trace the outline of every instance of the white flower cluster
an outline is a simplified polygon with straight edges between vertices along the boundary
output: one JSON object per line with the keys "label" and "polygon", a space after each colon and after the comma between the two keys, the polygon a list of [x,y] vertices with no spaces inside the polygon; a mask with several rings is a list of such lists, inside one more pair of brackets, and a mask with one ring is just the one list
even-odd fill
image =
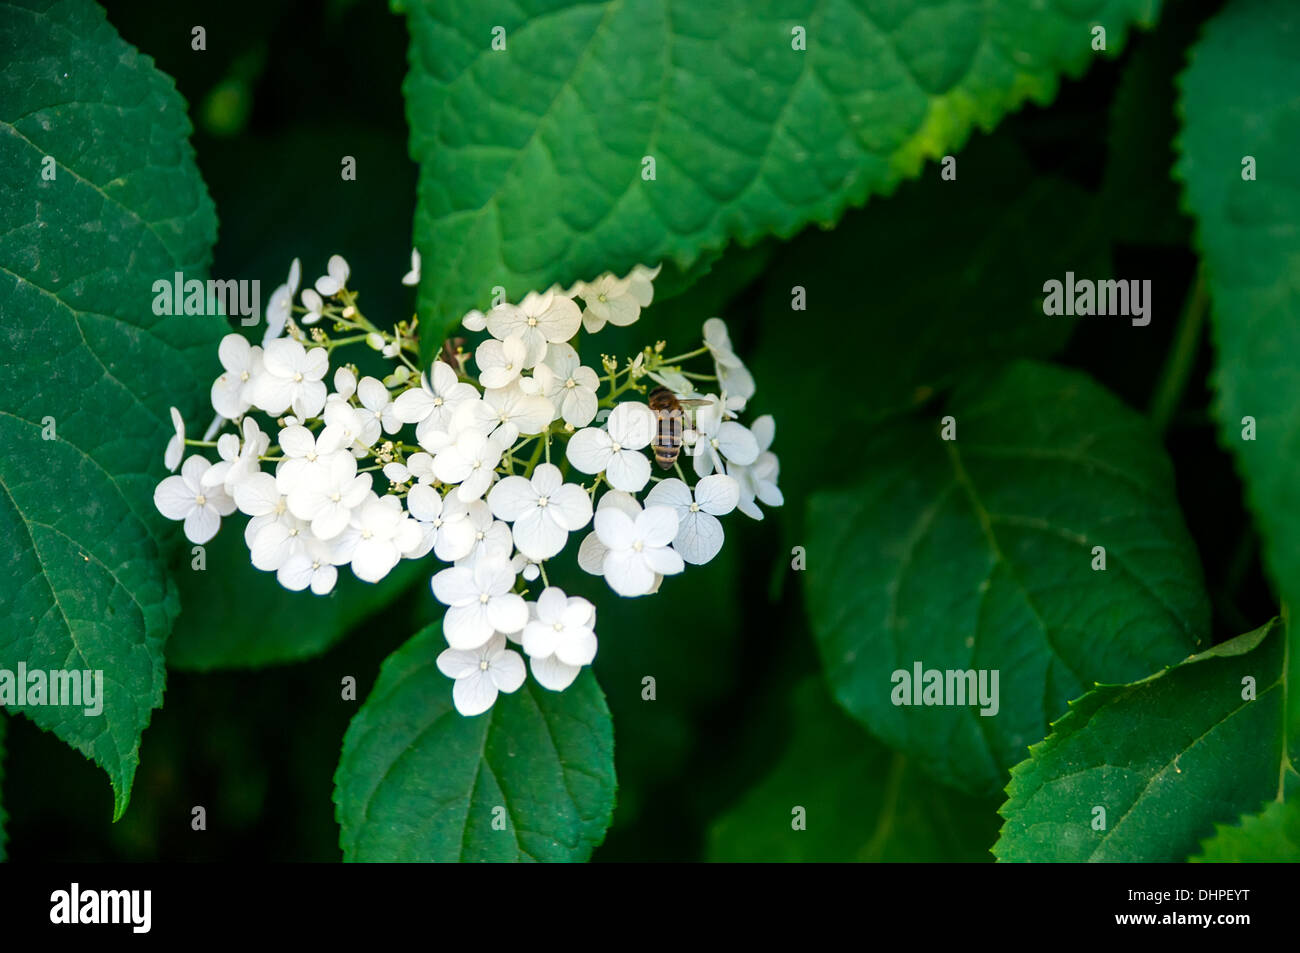
{"label": "white flower cluster", "polygon": [[[267,333],[259,347],[233,332],[219,344],[222,372],[210,389],[217,420],[203,440],[187,440],[184,421],[173,407],[174,434],[164,453],[170,475],[157,486],[154,504],[195,543],[207,543],[236,509],[250,518],[244,532],[253,565],[289,589],[328,594],[344,565],[365,582],[379,582],[402,560],[432,555],[449,565],[430,580],[434,597],[447,607],[442,626],[448,645],[436,664],[454,682],[453,701],[462,715],[480,714],[527,677],[520,646],[538,683],[554,692],[565,689],[597,654],[595,606],[550,584],[545,564],[564,549],[570,534],[590,528],[578,547],[577,564],[626,598],[657,592],[663,577],[712,560],[724,544],[721,518],[735,509],[762,520],[757,504],[782,505],[770,415],[747,427],[736,419],[754,393],[754,380],[733,350],[723,323],[715,317],[704,324],[702,348],[666,358],[662,341],[624,362],[602,354],[598,368],[582,363],[576,343],[607,325],[628,326],[652,303],[654,270],[639,266],[623,279],[609,274],[566,290],[555,288],[465,316],[464,327],[489,334],[469,355],[456,340],[421,374],[416,320],[382,332],[360,313],[345,259],[333,255],[326,273],[298,296],[299,262],[269,300]],[[361,376],[353,364],[330,367],[333,350],[362,343],[396,364],[386,376]],[[676,406],[652,410],[646,399],[657,387]],[[182,460],[186,445],[215,448],[217,463],[197,454]],[[708,373],[685,371],[684,361],[709,359]],[[651,453],[676,476],[652,476]],[[414,253],[406,284],[418,283],[419,259]],[[680,451],[690,458],[693,486],[676,457]],[[256,410],[271,419],[265,432],[252,415]],[[530,585],[540,578],[542,589],[530,599]]]}

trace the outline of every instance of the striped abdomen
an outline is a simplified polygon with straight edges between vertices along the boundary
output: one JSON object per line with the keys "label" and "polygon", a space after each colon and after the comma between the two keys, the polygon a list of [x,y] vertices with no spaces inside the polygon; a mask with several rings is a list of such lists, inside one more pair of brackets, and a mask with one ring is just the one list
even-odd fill
{"label": "striped abdomen", "polygon": [[666,470],[672,468],[679,455],[683,440],[683,413],[677,398],[666,388],[660,387],[650,393],[647,404],[655,411],[657,419],[657,430],[652,446],[656,462],[660,468]]}

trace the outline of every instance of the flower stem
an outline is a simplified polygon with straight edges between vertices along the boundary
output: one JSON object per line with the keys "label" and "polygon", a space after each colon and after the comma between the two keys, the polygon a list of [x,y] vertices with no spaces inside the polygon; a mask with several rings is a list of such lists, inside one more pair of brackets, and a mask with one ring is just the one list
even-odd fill
{"label": "flower stem", "polygon": [[1148,414],[1157,432],[1164,433],[1180,403],[1197,356],[1201,331],[1208,302],[1203,268],[1198,268],[1197,274],[1175,332],[1175,336],[1150,403]]}

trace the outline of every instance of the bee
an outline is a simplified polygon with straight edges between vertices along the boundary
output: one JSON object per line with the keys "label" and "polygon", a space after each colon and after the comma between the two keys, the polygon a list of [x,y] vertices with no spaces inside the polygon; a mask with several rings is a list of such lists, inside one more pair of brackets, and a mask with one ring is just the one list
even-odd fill
{"label": "bee", "polygon": [[667,470],[673,467],[680,453],[683,442],[683,431],[684,407],[709,404],[707,400],[679,397],[668,388],[660,386],[648,394],[648,405],[657,417],[657,430],[652,446],[656,462],[661,469]]}

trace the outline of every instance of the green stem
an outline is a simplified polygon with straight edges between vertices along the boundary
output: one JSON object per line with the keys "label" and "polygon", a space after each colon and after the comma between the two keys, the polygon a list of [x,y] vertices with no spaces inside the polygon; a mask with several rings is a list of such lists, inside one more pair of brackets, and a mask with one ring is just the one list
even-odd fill
{"label": "green stem", "polygon": [[1181,401],[1197,356],[1201,331],[1208,302],[1203,269],[1198,269],[1197,275],[1175,332],[1175,336],[1151,400],[1148,414],[1157,432],[1164,433]]}
{"label": "green stem", "polygon": [[707,346],[702,346],[701,348],[684,354],[661,359],[659,366],[675,364],[705,354],[709,350]]}

